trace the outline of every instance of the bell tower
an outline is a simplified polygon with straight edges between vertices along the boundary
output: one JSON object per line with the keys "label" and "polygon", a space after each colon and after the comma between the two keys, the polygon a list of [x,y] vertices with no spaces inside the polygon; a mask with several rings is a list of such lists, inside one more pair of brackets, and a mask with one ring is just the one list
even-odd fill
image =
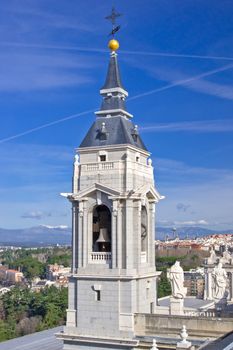
{"label": "bell tower", "polygon": [[155,205],[162,198],[154,187],[153,168],[149,153],[142,140],[137,126],[132,123],[133,116],[126,110],[126,101],[128,94],[122,85],[116,52],[119,47],[119,42],[113,39],[109,41],[110,55],[110,60],[104,86],[99,90],[103,100],[100,109],[96,114],[96,118],[78,149],[75,158],[73,180],[73,192],[65,195],[72,204],[73,221],[72,248],[72,269],[69,282],[69,306],[67,312],[67,324],[59,337],[64,340],[64,349],[98,349],[102,348],[111,349],[134,349],[138,344],[134,331],[134,313],[153,313],[157,298],[156,291],[156,280],[159,274],[155,267],[155,250],[154,246],[155,232]]}

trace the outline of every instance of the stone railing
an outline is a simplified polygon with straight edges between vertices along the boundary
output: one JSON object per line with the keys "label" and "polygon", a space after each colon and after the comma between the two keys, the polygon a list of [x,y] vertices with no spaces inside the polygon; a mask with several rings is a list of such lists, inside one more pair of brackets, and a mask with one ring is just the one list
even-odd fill
{"label": "stone railing", "polygon": [[109,170],[114,168],[114,162],[99,162],[97,163],[91,163],[82,165],[82,170],[90,171],[105,170]]}
{"label": "stone railing", "polygon": [[171,315],[167,315],[145,314],[139,313],[141,314],[135,314],[135,327],[134,329],[137,336],[146,336],[150,336],[154,337],[155,334],[165,335],[170,334],[177,334],[180,330],[184,324],[185,324],[189,332],[188,332],[190,336],[201,338],[213,337],[215,338],[232,331],[232,318],[223,318],[200,316],[195,316]]}
{"label": "stone railing", "polygon": [[212,310],[198,311],[184,310],[184,316],[188,316],[205,317],[215,317],[217,316],[215,310]]}
{"label": "stone railing", "polygon": [[[116,161],[110,162],[112,161],[107,161],[105,162],[99,162],[91,163],[81,164],[81,167],[82,171],[91,171],[95,172],[94,171],[108,170],[115,169],[119,170],[125,167],[125,161]],[[148,172],[148,169],[152,169],[150,170],[153,171],[153,168],[145,164],[143,164],[136,162],[131,161],[130,163],[129,161],[129,168],[133,169],[134,171],[143,172],[143,173]]]}
{"label": "stone railing", "polygon": [[111,252],[92,252],[90,257],[91,259],[90,263],[99,264],[110,264],[111,262]]}

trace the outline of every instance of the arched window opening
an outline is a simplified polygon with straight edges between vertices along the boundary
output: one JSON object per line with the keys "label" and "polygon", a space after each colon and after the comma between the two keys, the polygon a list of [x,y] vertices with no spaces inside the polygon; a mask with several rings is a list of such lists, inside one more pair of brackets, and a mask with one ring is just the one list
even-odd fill
{"label": "arched window opening", "polygon": [[93,213],[93,252],[111,252],[111,214],[109,209],[104,205],[99,205],[94,208]]}

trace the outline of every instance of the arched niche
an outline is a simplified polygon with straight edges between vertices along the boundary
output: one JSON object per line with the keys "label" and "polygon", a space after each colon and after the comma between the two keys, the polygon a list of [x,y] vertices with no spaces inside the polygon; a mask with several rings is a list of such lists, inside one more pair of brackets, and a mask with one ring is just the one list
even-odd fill
{"label": "arched niche", "polygon": [[92,248],[93,252],[111,252],[111,213],[109,209],[106,205],[100,204],[102,205],[98,205],[93,208],[93,223]]}
{"label": "arched niche", "polygon": [[147,210],[145,206],[143,205],[141,209],[141,252],[147,252],[148,248],[148,219]]}

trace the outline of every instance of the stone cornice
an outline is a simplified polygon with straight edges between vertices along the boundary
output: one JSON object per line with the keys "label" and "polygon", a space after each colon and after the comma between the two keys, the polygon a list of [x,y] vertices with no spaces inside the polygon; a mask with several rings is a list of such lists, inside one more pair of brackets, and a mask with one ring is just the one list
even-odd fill
{"label": "stone cornice", "polygon": [[116,88],[102,89],[100,90],[100,94],[103,95],[110,93],[114,93],[117,92],[121,93],[126,96],[128,96],[128,92],[122,88],[118,87],[114,87]]}
{"label": "stone cornice", "polygon": [[111,338],[105,337],[101,337],[87,336],[67,333],[67,335],[63,330],[63,333],[57,333],[56,336],[59,339],[75,342],[84,343],[106,345],[122,347],[128,347],[133,348],[138,346],[139,340],[127,338],[115,338],[112,336]]}
{"label": "stone cornice", "polygon": [[151,153],[135,146],[133,146],[129,144],[122,144],[120,145],[112,145],[93,147],[81,147],[76,149],[76,152],[83,153],[89,153],[89,151],[98,151],[103,149],[106,150],[110,149],[110,150],[114,149],[115,150],[121,150],[126,148],[129,149],[133,150],[144,155],[148,157],[152,154]]}
{"label": "stone cornice", "polygon": [[123,115],[127,116],[129,118],[133,118],[133,115],[122,109],[114,109],[110,110],[101,110],[94,113],[98,116],[99,115],[107,114],[105,115],[110,115],[114,114]]}

